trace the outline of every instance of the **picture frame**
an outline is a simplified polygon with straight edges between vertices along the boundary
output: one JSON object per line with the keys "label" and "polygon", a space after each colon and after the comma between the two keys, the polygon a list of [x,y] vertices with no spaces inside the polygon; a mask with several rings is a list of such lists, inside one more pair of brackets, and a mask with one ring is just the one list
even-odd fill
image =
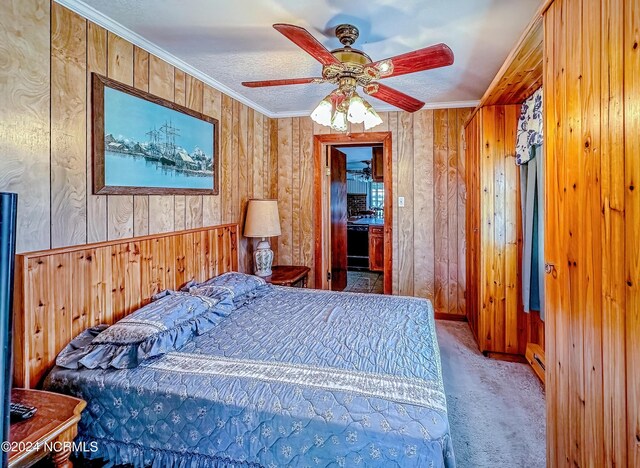
{"label": "picture frame", "polygon": [[98,74],[92,73],[92,142],[93,194],[163,195],[174,194],[197,195],[219,195],[219,124],[217,119]]}

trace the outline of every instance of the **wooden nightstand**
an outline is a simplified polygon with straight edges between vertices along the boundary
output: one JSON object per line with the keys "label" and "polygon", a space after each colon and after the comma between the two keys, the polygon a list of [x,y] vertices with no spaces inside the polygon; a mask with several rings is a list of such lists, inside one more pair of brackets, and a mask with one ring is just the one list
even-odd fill
{"label": "wooden nightstand", "polygon": [[[9,467],[25,467],[30,466],[44,457],[51,451],[53,464],[57,467],[72,468],[72,463],[68,460],[71,453],[71,447],[64,444],[72,442],[77,434],[77,426],[82,411],[87,404],[84,400],[60,394],[38,390],[20,389],[13,389],[11,397],[13,402],[20,403],[37,407],[37,413],[28,420],[12,423],[10,427],[10,441],[14,450],[9,451]],[[37,445],[42,448],[38,450],[33,447]]]}
{"label": "wooden nightstand", "polygon": [[300,287],[305,288],[307,287],[308,274],[311,268],[304,266],[272,266],[272,275],[264,278],[267,282],[275,285],[284,286]]}

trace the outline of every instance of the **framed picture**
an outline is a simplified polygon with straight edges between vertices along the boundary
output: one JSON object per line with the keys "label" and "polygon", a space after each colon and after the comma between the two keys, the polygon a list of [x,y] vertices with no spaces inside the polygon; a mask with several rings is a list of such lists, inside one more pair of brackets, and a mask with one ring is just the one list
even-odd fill
{"label": "framed picture", "polygon": [[93,194],[219,194],[218,121],[211,117],[94,73],[92,78],[93,166]]}

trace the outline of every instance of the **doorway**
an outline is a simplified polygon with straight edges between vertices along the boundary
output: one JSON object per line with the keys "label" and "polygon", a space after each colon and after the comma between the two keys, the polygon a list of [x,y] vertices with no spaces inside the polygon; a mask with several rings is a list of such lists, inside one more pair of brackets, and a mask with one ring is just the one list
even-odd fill
{"label": "doorway", "polygon": [[340,291],[367,292],[392,294],[392,225],[391,132],[375,132],[373,133],[316,135],[314,139],[315,171],[315,218],[316,288]]}

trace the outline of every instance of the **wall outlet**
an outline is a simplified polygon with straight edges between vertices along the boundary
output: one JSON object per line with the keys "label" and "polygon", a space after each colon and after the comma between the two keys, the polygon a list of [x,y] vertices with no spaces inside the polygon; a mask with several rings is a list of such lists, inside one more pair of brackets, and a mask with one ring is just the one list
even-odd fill
{"label": "wall outlet", "polygon": [[400,207],[404,207],[405,205],[405,198],[403,197],[398,197],[398,206]]}

